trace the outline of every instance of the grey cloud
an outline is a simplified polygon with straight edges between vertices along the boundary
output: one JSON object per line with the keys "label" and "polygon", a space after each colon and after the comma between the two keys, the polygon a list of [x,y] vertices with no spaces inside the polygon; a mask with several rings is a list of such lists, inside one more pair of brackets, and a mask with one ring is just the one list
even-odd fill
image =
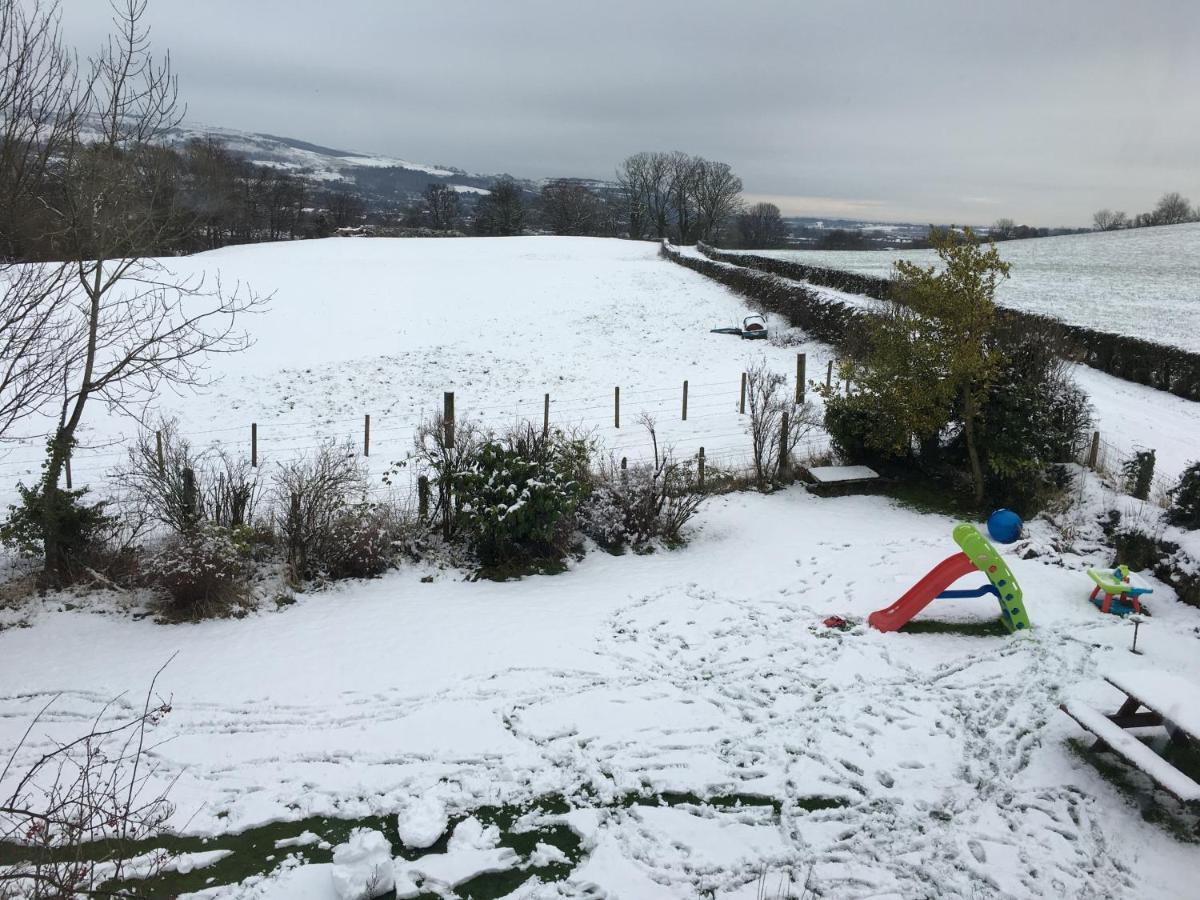
{"label": "grey cloud", "polygon": [[[641,149],[682,149],[731,162],[754,195],[777,197],[790,212],[869,208],[877,218],[987,221],[1000,216],[1041,224],[1084,224],[1095,207],[1147,209],[1164,190],[1179,190],[1200,201],[1200,53],[1200,8],[1191,0],[1135,4],[1110,0],[980,3],[763,0],[727,4],[686,0],[584,2],[429,0],[256,0],[150,0],[155,43],[172,51],[192,119],[470,169],[533,176],[574,174],[608,178],[621,157]],[[66,32],[85,51],[101,38],[105,16],[101,0],[64,0]]]}

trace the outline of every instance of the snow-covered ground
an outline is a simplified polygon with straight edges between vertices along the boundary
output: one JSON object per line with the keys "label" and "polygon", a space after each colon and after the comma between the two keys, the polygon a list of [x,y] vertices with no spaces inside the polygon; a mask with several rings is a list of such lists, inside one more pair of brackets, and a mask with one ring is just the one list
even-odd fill
{"label": "snow-covered ground", "polygon": [[[891,601],[955,548],[949,536],[953,521],[871,498],[818,499],[796,489],[772,496],[734,495],[713,500],[686,550],[641,557],[590,555],[563,575],[495,585],[418,567],[306,597],[284,611],[178,627],[47,606],[27,627],[0,632],[4,695],[0,703],[0,747],[10,745],[49,696],[61,694],[27,755],[80,728],[102,701],[124,690],[136,696],[171,653],[179,653],[159,681],[174,709],[153,733],[161,779],[175,778],[176,823],[193,833],[226,833],[276,819],[388,815],[433,802],[461,815],[483,804],[517,803],[548,795],[568,798],[588,852],[565,886],[516,895],[635,898],[714,896],[752,898],[761,872],[809,878],[829,897],[1187,897],[1200,849],[1143,820],[1137,805],[1067,745],[1081,731],[1056,709],[1062,697],[1081,697],[1115,709],[1117,695],[1100,680],[1109,671],[1156,666],[1200,682],[1200,616],[1156,583],[1152,621],[1141,630],[1142,658],[1128,653],[1131,626],[1090,606],[1083,565],[1007,558],[1024,589],[1034,631],[1015,637],[830,631],[821,621],[834,613],[858,621]],[[761,795],[779,802],[780,812],[612,803],[637,791]],[[289,871],[222,896],[334,898],[329,872]],[[923,615],[951,621],[986,620],[997,612],[987,599],[937,602]],[[419,864],[398,861],[401,875]]]}
{"label": "snow-covered ground", "polygon": [[[1162,802],[1145,790],[1128,796],[1067,744],[1082,732],[1055,707],[1067,696],[1116,707],[1104,673],[1154,666],[1200,683],[1200,615],[1156,581],[1140,658],[1128,654],[1131,626],[1090,606],[1084,565],[1109,563],[1103,553],[1060,559],[1042,521],[1031,530],[1038,559],[1005,554],[1023,587],[1034,630],[1016,637],[833,631],[821,623],[834,614],[860,624],[954,551],[951,520],[873,498],[818,499],[797,488],[770,496],[734,495],[711,499],[683,551],[614,557],[593,551],[564,574],[500,584],[468,581],[464,572],[413,564],[376,581],[349,583],[238,619],[169,627],[123,614],[112,601],[50,596],[4,618],[27,625],[0,630],[0,756],[51,696],[60,695],[20,761],[83,729],[101,704],[122,691],[135,698],[176,651],[158,685],[173,709],[154,732],[158,779],[174,782],[175,826],[191,834],[225,836],[276,820],[298,823],[263,867],[278,873],[229,888],[214,874],[210,896],[332,900],[352,869],[387,856],[380,839],[360,834],[331,863],[305,864],[296,854],[326,841],[298,824],[308,816],[384,817],[398,885],[452,883],[484,870],[556,863],[554,846],[517,854],[472,817],[481,808],[559,797],[572,810],[541,815],[582,835],[583,853],[559,886],[526,885],[514,897],[757,899],[789,875],[833,897],[1187,897],[1200,850],[1143,818],[1138,805]],[[771,324],[798,344],[754,344],[707,332],[744,316],[742,302],[703,277],[657,258],[655,245],[571,237],[481,240],[342,240],[235,248],[172,262],[183,270],[216,272],[276,294],[270,311],[250,322],[258,343],[246,355],[220,360],[224,379],[203,396],[162,400],[187,435],[245,448],[253,420],[267,461],[312,445],[322,433],[358,437],[362,413],[372,413],[372,464],[402,457],[416,421],[455,389],[459,410],[499,425],[519,414],[538,418],[549,390],[554,421],[581,421],[622,453],[645,446],[629,434],[638,407],[652,408],[680,446],[745,447],[735,408],[739,375],[755,354],[791,374],[797,350],[809,353],[809,376],[820,376],[831,351]],[[1102,420],[1186,460],[1200,432],[1194,403],[1081,370]],[[988,598],[937,602],[924,615],[959,623],[996,617]],[[450,842],[399,859],[400,833],[427,844],[448,816],[459,822]],[[124,451],[105,447],[78,455],[77,481],[87,480]],[[18,470],[37,473],[32,446],[0,461],[6,491]],[[125,422],[95,417],[87,439],[98,446],[130,431]],[[220,873],[226,858],[192,853],[178,867]],[[677,421],[682,380],[690,380],[692,405],[687,424]],[[622,387],[622,429],[611,427],[612,388]],[[770,798],[776,806],[736,806],[730,796]]]}
{"label": "snow-covered ground", "polygon": [[[1002,257],[1013,264],[1011,277],[996,294],[1000,303],[1102,330],[1128,334],[1195,351],[1200,350],[1200,331],[1196,324],[1200,316],[1200,223],[1012,241],[998,244]],[[882,277],[891,276],[893,261],[903,258],[930,265],[937,259],[933,251],[755,251],[808,264]]]}

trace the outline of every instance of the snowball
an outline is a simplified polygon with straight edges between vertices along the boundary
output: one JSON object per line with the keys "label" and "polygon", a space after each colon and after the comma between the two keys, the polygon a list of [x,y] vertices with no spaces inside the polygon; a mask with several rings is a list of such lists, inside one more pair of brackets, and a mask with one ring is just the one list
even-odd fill
{"label": "snowball", "polygon": [[411,804],[398,814],[397,821],[398,834],[404,845],[412,849],[425,849],[431,846],[442,836],[448,825],[448,818],[444,805],[437,797],[427,796]]}
{"label": "snowball", "polygon": [[485,828],[478,819],[471,817],[460,823],[455,829],[448,843],[448,852],[452,853],[464,850],[487,850],[499,846],[500,836],[498,827],[494,825]]}
{"label": "snowball", "polygon": [[340,900],[372,900],[390,893],[394,890],[394,876],[391,845],[381,832],[368,829],[356,829],[350,833],[349,841],[334,848],[331,876],[336,897]]}

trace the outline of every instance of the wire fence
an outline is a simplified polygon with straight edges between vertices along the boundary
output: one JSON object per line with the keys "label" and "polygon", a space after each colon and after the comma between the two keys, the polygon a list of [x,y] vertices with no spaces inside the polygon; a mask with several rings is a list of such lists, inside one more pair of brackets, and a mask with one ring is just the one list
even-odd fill
{"label": "wire fence", "polygon": [[1171,491],[1176,485],[1178,478],[1176,474],[1164,475],[1156,465],[1144,484],[1138,485],[1139,474],[1146,472],[1146,454],[1155,454],[1154,448],[1137,443],[1124,443],[1119,436],[1108,435],[1095,431],[1089,442],[1084,444],[1077,457],[1078,462],[1107,478],[1120,492],[1134,495],[1140,492],[1145,492],[1142,498],[1163,506],[1169,505]]}
{"label": "wire fence", "polygon": [[[456,393],[444,394],[441,405],[431,402],[394,413],[264,419],[235,425],[179,430],[174,437],[186,441],[196,456],[219,453],[249,462],[265,475],[281,465],[295,462],[332,443],[354,448],[371,477],[370,494],[381,499],[415,501],[423,467],[415,451],[417,428],[449,410],[459,430],[469,425],[484,434],[500,434],[522,423],[584,437],[593,443],[599,457],[633,465],[653,458],[656,449],[670,448],[677,460],[704,458],[708,471],[738,476],[754,471],[746,376],[740,381],[683,382],[673,387],[613,388],[611,394],[556,397],[546,393],[475,405]],[[86,487],[96,495],[109,495],[120,489],[119,473],[129,462],[131,453],[144,442],[153,447],[157,432],[151,430],[130,434],[122,433],[73,449],[68,476],[72,488]],[[31,441],[0,457],[0,485],[35,482],[45,457]],[[830,444],[824,432],[814,428],[798,444],[791,458],[801,461],[829,454]],[[785,382],[783,389],[790,399],[795,382]],[[654,439],[646,425],[654,424]]]}

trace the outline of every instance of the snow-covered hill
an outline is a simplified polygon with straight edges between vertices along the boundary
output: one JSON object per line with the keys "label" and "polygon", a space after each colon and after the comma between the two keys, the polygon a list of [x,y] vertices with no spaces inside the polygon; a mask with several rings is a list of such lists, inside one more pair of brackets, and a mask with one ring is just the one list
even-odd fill
{"label": "snow-covered hill", "polygon": [[[997,244],[1002,257],[1013,264],[1010,278],[997,293],[999,303],[1105,331],[1116,331],[1195,351],[1200,349],[1200,222],[1180,225],[1012,241]],[[930,264],[937,258],[934,251],[759,251],[766,254],[805,263],[882,277],[890,276],[895,260],[904,259]]]}
{"label": "snow-covered hill", "polygon": [[418,194],[431,182],[444,182],[462,193],[484,194],[496,176],[487,174],[471,174],[453,166],[435,165],[375,154],[334,148],[292,138],[194,123],[185,123],[171,130],[167,139],[170,144],[180,146],[192,140],[216,140],[233,153],[256,165],[282,169],[328,186],[341,185],[355,190],[367,198],[400,199]]}

